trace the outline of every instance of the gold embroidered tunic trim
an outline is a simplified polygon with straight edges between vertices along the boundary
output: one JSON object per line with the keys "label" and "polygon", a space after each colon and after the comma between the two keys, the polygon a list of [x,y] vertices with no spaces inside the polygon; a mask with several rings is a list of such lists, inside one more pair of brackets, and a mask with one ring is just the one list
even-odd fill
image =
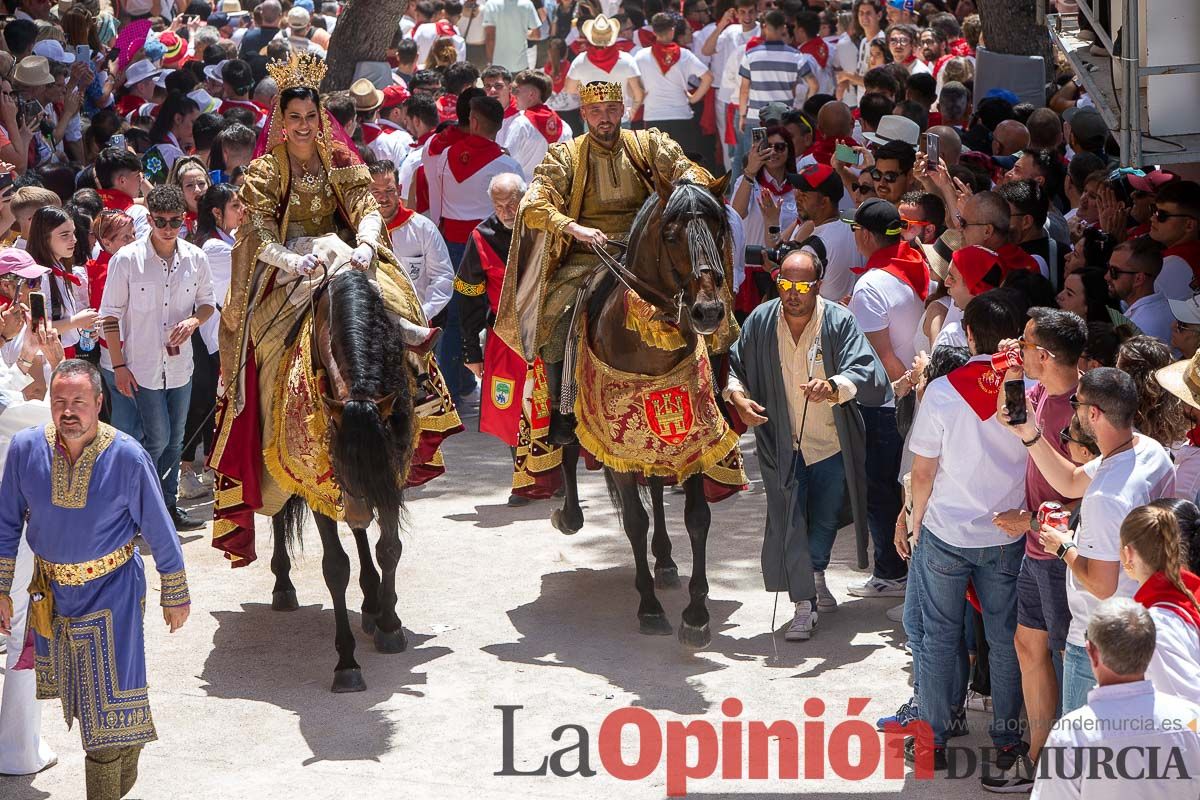
{"label": "gold embroidered tunic trim", "polygon": [[116,437],[116,429],[104,423],[99,423],[96,436],[73,465],[69,461],[66,454],[58,444],[57,431],[56,426],[52,423],[45,426],[45,436],[52,453],[51,503],[62,508],[81,509],[86,506],[92,471],[99,456],[112,444]]}

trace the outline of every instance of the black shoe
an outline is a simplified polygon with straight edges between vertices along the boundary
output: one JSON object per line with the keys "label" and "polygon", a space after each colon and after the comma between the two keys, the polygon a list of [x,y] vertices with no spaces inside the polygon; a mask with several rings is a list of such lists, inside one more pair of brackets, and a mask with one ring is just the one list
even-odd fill
{"label": "black shoe", "polygon": [[575,433],[576,423],[576,418],[574,414],[563,414],[556,410],[552,410],[547,438],[550,444],[564,446],[578,443]]}
{"label": "black shoe", "polygon": [[171,515],[172,521],[177,532],[198,530],[204,528],[206,523],[191,517],[181,510],[175,509]]}
{"label": "black shoe", "polygon": [[530,498],[515,493],[511,493],[507,501],[507,505],[510,507],[522,507],[528,505],[532,502]]}
{"label": "black shoe", "polygon": [[1028,744],[1022,743],[1001,749],[993,764],[985,765],[981,779],[981,787],[986,791],[997,793],[1030,793],[1034,785],[1035,766],[1028,756]]}
{"label": "black shoe", "polygon": [[[946,750],[945,746],[937,746],[935,744],[932,748],[932,769],[937,772],[946,771],[948,768]],[[906,737],[904,745],[904,758],[906,763],[911,764],[916,764],[918,757],[916,751],[916,737]],[[927,753],[923,749],[920,756],[923,761],[927,757]]]}
{"label": "black shoe", "polygon": [[946,731],[946,739],[955,738],[969,735],[970,731],[967,722],[966,712],[965,708],[959,708],[957,709],[952,709],[952,719]]}

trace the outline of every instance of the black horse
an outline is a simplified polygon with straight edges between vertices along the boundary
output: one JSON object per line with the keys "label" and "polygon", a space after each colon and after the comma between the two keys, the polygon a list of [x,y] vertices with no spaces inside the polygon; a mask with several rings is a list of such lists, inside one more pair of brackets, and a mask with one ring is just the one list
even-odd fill
{"label": "black horse", "polygon": [[[388,315],[380,295],[364,273],[348,269],[326,280],[315,303],[314,368],[324,368],[333,397],[324,397],[324,409],[331,419],[330,454],[336,480],[341,488],[360,561],[359,583],[364,597],[361,609],[363,631],[372,635],[378,652],[399,653],[408,645],[396,609],[396,568],[401,556],[400,521],[404,509],[403,488],[413,446],[414,420],[410,372],[398,328]],[[355,642],[346,607],[346,591],[350,577],[350,561],[340,542],[335,521],[321,513],[313,512],[323,548],[322,571],[333,600],[336,622],[335,645],[339,656],[332,687],[333,692],[363,691],[367,687],[354,656]],[[283,612],[299,608],[295,588],[289,577],[291,562],[289,552],[300,540],[308,504],[295,495],[273,519],[274,550],[270,566],[276,577],[271,608]],[[365,529],[373,516],[378,523],[381,535],[374,551],[380,565],[377,572]]]}
{"label": "black horse", "polygon": [[[709,186],[678,180],[668,193],[650,195],[634,219],[623,267],[614,265],[623,278],[611,275],[601,282],[589,300],[585,336],[597,359],[628,372],[652,376],[664,375],[693,355],[699,337],[714,332],[728,313],[720,291],[725,275],[721,255],[731,236],[722,200],[724,180]],[[667,635],[673,632],[654,590],[679,584],[677,568],[671,557],[662,504],[663,480],[651,477],[647,481],[653,502],[655,529],[652,546],[656,562],[652,577],[646,553],[649,520],[640,492],[641,474],[605,469],[606,482],[632,546],[636,568],[635,585],[642,599],[637,614],[642,634]],[[706,545],[711,517],[700,473],[684,480],[685,504],[684,521],[692,545],[693,565],[689,586],[690,602],[683,612],[679,639],[688,646],[705,647],[711,639],[707,606]],[[639,334],[626,328],[623,285],[628,285],[668,318],[679,322],[686,347],[670,352],[647,345]],[[580,448],[577,444],[564,446],[563,463],[565,494],[564,505],[551,519],[564,533],[583,526],[575,472]],[[578,392],[590,391],[588,386],[578,385]]]}

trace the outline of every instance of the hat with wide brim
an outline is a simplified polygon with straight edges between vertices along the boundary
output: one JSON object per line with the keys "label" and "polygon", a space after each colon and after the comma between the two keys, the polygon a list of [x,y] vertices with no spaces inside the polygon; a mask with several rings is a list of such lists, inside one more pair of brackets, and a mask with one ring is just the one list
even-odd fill
{"label": "hat with wide brim", "polygon": [[963,238],[961,232],[956,230],[946,230],[934,244],[919,243],[932,272],[937,278],[939,282],[945,281],[954,252],[963,246]]}
{"label": "hat with wide brim", "polygon": [[360,78],[352,83],[349,90],[357,112],[370,112],[376,110],[382,105],[384,97],[382,92],[376,88],[372,82],[365,78]]}
{"label": "hat with wide brim", "polygon": [[598,47],[606,47],[615,43],[619,33],[619,27],[609,18],[602,14],[593,19],[585,21],[582,25],[582,35],[592,45]]}
{"label": "hat with wide brim", "polygon": [[884,145],[897,140],[916,148],[920,134],[920,126],[914,121],[906,117],[898,115],[886,115],[881,118],[876,131],[862,134],[865,139],[877,145]]}
{"label": "hat with wide brim", "polygon": [[18,62],[12,74],[13,81],[22,85],[32,87],[52,84],[54,80],[50,72],[48,60],[43,56],[29,55]]}
{"label": "hat with wide brim", "polygon": [[1155,377],[1160,386],[1191,407],[1200,410],[1200,350],[1190,359],[1179,361],[1155,371]]}

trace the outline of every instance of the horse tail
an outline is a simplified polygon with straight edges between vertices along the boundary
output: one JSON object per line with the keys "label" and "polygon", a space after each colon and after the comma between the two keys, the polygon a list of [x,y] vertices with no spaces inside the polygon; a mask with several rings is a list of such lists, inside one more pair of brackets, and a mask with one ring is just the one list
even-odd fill
{"label": "horse tail", "polygon": [[293,495],[287,501],[279,513],[282,517],[284,540],[288,553],[293,555],[298,551],[303,551],[303,528],[308,515],[308,505],[300,495]]}

